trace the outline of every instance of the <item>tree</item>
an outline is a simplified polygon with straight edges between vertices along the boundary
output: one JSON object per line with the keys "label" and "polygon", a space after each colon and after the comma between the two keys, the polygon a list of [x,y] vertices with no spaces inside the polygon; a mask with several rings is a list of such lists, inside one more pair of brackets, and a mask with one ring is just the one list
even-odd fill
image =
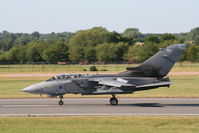
{"label": "tree", "polygon": [[136,61],[140,62],[142,59],[140,58],[143,58],[139,56],[141,56],[140,52],[141,54],[142,46],[140,45],[132,45],[134,46],[129,46],[127,53],[125,55],[125,59],[129,61],[131,61],[132,60],[138,62]]}
{"label": "tree", "polygon": [[121,42],[119,43],[105,43],[97,46],[96,49],[97,53],[97,57],[98,61],[120,61],[124,59],[124,54],[127,52],[128,46],[129,45]]}
{"label": "tree", "polygon": [[191,45],[187,48],[186,52],[186,56],[187,60],[194,61],[198,61],[199,59],[199,53],[198,55],[199,51],[199,46],[195,45]]}
{"label": "tree", "polygon": [[72,47],[72,49],[70,45],[69,56],[69,58],[71,61],[78,62],[82,59],[84,59],[84,48],[80,46],[81,47],[75,46]]}
{"label": "tree", "polygon": [[90,61],[96,61],[96,52],[95,47],[88,47],[84,49],[84,59],[86,59]]}
{"label": "tree", "polygon": [[123,32],[123,36],[128,37],[135,38],[142,37],[142,35],[138,28],[128,28]]}
{"label": "tree", "polygon": [[161,42],[168,41],[172,41],[176,40],[175,36],[171,34],[165,33],[167,34],[163,34],[160,36],[160,40]]}
{"label": "tree", "polygon": [[120,34],[114,31],[109,33],[110,38],[108,42],[111,43],[116,43],[121,42],[128,43],[130,45],[134,44],[134,42],[135,42],[133,38],[129,36],[123,36]]}
{"label": "tree", "polygon": [[[131,44],[133,43],[133,39],[131,39],[124,37],[120,34],[116,32],[110,32],[105,29],[106,28],[98,27],[94,27],[94,28],[87,30],[78,31],[71,39],[70,42],[70,49],[69,47],[70,55],[70,59],[74,61],[78,61],[82,59],[86,59],[90,61],[95,61],[97,57],[96,56],[96,52],[95,47],[98,47],[98,45],[110,43],[110,44],[113,43],[118,44],[116,43],[122,42],[126,43]],[[102,60],[106,60],[107,59],[102,59]],[[113,47],[112,49],[114,49]],[[101,60],[101,58],[99,59]]]}
{"label": "tree", "polygon": [[6,57],[6,53],[1,53],[0,56],[0,61],[2,62],[6,62],[7,61]]}
{"label": "tree", "polygon": [[23,34],[21,35],[17,38],[15,40],[13,43],[15,43],[12,45],[16,46],[27,45],[31,40],[32,42],[32,39],[30,35],[26,34]]}
{"label": "tree", "polygon": [[63,61],[67,61],[69,60],[68,55],[68,48],[66,44],[60,42],[58,43],[49,45],[43,52],[42,55],[43,59],[49,62],[53,62],[54,64],[54,62]]}
{"label": "tree", "polygon": [[155,35],[151,34],[153,35],[148,35],[144,40],[145,43],[159,43],[160,41],[157,35]]}
{"label": "tree", "polygon": [[26,47],[25,46],[21,46],[19,47],[13,48],[8,51],[9,52],[3,53],[5,54],[4,57],[5,55],[5,60],[3,61],[15,62],[26,61],[26,49],[25,51]]}
{"label": "tree", "polygon": [[142,62],[146,60],[152,56],[159,51],[159,38],[155,35],[150,35],[146,37],[145,40],[144,44],[136,48],[139,48],[137,52],[135,53],[138,55],[136,55],[139,62]]}
{"label": "tree", "polygon": [[109,59],[108,50],[109,52],[109,44],[105,43],[100,45],[99,44],[96,48],[97,53],[96,57],[97,55],[97,60],[100,61],[108,61]]}
{"label": "tree", "polygon": [[10,33],[6,31],[3,31],[3,32],[0,37],[0,48],[4,50],[5,51],[7,51],[12,48],[14,40],[15,40],[15,38],[14,34]]}
{"label": "tree", "polygon": [[12,48],[10,51],[6,52],[6,60],[11,62],[15,62],[18,61],[16,56],[18,52],[19,51],[15,48]]}
{"label": "tree", "polygon": [[40,37],[40,33],[36,31],[34,32],[30,35],[34,38],[39,38]]}
{"label": "tree", "polygon": [[51,44],[54,43],[58,42],[62,42],[64,43],[69,42],[70,38],[74,35],[74,33],[68,32],[57,33],[49,34],[41,34],[38,32],[37,31],[32,33],[33,34],[21,33],[10,33],[6,31],[2,31],[4,32],[0,33],[0,49],[4,50],[2,51],[7,51],[14,47],[20,46],[22,45],[26,45],[31,42],[42,42]]}
{"label": "tree", "polygon": [[87,30],[78,31],[75,35],[71,38],[69,48],[70,54],[69,56],[70,60],[75,61],[80,61],[82,59],[95,60],[95,52],[94,47],[97,45],[108,41],[109,36],[109,32],[104,28],[100,27],[94,27],[94,28]]}
{"label": "tree", "polygon": [[99,27],[94,27],[94,28],[87,30],[83,30],[79,31],[75,34],[76,35],[72,37],[70,41],[70,46],[84,46],[82,47],[89,46],[96,46],[97,44],[101,44],[107,42],[109,42],[109,33],[105,28]]}
{"label": "tree", "polygon": [[193,29],[188,33],[187,38],[187,40],[192,41],[194,42],[192,43],[199,45],[199,27],[197,27]]}
{"label": "tree", "polygon": [[33,62],[37,62],[44,61],[43,57],[42,59],[42,54],[44,50],[45,49],[49,46],[48,45],[47,43],[42,43],[32,42],[28,44],[27,48],[27,52],[26,57],[28,61]]}

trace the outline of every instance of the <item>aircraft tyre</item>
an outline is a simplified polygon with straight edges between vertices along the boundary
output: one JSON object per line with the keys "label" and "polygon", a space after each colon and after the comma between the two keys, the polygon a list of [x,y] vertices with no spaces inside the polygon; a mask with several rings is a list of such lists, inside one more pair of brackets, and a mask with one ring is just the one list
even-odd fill
{"label": "aircraft tyre", "polygon": [[59,105],[63,105],[64,103],[61,99],[59,102]]}
{"label": "aircraft tyre", "polygon": [[113,97],[110,99],[110,104],[114,106],[118,104],[118,102],[117,98]]}

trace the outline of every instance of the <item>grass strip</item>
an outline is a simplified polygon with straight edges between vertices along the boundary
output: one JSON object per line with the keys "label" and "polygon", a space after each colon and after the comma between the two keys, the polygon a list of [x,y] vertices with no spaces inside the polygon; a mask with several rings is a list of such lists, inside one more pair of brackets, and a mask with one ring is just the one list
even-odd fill
{"label": "grass strip", "polygon": [[199,129],[199,117],[183,116],[126,116],[91,116],[93,117],[87,116],[70,116],[68,117],[0,117],[0,129],[1,133],[45,133],[85,133],[140,133],[198,133]]}

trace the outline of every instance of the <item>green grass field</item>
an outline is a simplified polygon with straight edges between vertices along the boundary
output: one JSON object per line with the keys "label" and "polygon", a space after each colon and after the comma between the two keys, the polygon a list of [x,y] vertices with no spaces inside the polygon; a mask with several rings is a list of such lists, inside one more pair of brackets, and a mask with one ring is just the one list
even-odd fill
{"label": "green grass field", "polygon": [[[56,72],[60,73],[75,72],[82,72],[85,68],[88,72],[91,65],[45,65],[36,65],[32,64],[34,65],[0,65],[0,73],[29,73],[46,72]],[[107,65],[95,65],[99,71],[101,70],[105,70],[111,72],[118,72],[125,71],[127,67],[134,67],[138,65],[134,64],[113,64],[109,64]],[[199,71],[199,63],[177,63],[172,70],[172,71],[176,71],[180,72],[185,71]]]}
{"label": "green grass field", "polygon": [[74,117],[0,117],[0,132],[3,133],[81,133],[137,133],[198,133],[199,129],[199,117],[191,117],[179,116],[175,117],[171,116],[160,116],[162,117],[156,116],[120,116],[116,117],[112,116],[91,116],[93,117],[85,116],[78,116]]}
{"label": "green grass field", "polygon": [[[199,76],[191,76],[183,77],[179,76],[181,77],[171,77],[171,80],[175,83],[173,84],[172,84],[170,88],[164,87],[159,88],[157,89],[144,91],[136,92],[133,94],[123,95],[119,95],[116,97],[199,97],[199,86],[198,84],[199,80]],[[8,78],[0,77],[0,98],[24,98],[39,97],[39,95],[35,95],[26,93],[20,91],[21,89],[26,87],[34,83],[38,83],[39,82],[47,79],[48,78],[44,78],[40,77],[41,78],[35,77],[22,77]],[[65,95],[65,97],[82,97],[79,95]],[[99,97],[110,97],[109,95],[107,96],[96,96]],[[82,96],[85,97],[97,97],[95,96]]]}

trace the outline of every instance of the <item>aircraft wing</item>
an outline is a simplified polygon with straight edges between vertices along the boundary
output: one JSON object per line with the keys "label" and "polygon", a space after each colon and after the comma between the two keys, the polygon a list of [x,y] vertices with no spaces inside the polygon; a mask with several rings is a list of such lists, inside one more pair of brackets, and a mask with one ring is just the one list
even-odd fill
{"label": "aircraft wing", "polygon": [[120,78],[113,79],[107,78],[97,78],[90,80],[92,81],[99,82],[97,83],[105,86],[118,87],[129,87],[142,88],[151,87],[155,87],[168,86],[174,82],[166,81],[162,82],[152,83],[141,85],[137,85],[137,86],[133,84],[129,83],[128,82],[127,80]]}
{"label": "aircraft wing", "polygon": [[129,84],[128,81],[125,80],[121,78],[114,79],[110,79],[109,77],[109,79],[105,78],[100,78],[102,79],[97,78],[99,79],[95,79],[91,81],[95,81],[102,85],[110,86],[115,87],[123,87],[121,86],[126,87],[135,87],[135,85],[133,84]]}
{"label": "aircraft wing", "polygon": [[148,84],[136,86],[136,88],[140,88],[151,87],[155,87],[164,86],[168,86],[174,82],[167,81],[169,82],[161,82]]}

